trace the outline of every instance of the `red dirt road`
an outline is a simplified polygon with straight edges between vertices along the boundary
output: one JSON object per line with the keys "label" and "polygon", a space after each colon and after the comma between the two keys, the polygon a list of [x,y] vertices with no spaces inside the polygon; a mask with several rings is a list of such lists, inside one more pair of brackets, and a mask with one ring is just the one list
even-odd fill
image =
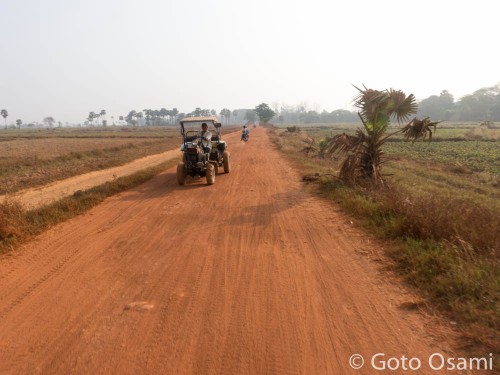
{"label": "red dirt road", "polygon": [[[385,353],[387,357],[404,355],[422,359],[422,373],[440,373],[429,370],[425,362],[431,353],[440,352],[449,355],[450,346],[446,331],[416,311],[401,308],[415,299],[387,272],[381,271],[380,251],[334,207],[304,191],[300,176],[270,144],[264,129],[252,129],[251,141],[244,144],[237,141],[230,142],[233,170],[230,174],[218,175],[214,186],[206,186],[203,180],[193,181],[182,187],[177,186],[174,167],[144,185],[113,197],[84,215],[57,226],[10,255],[0,257],[0,374],[169,374],[192,373],[256,374],[381,374],[368,364],[374,353]],[[357,371],[350,368],[349,359],[354,352],[365,356],[365,368]]]}

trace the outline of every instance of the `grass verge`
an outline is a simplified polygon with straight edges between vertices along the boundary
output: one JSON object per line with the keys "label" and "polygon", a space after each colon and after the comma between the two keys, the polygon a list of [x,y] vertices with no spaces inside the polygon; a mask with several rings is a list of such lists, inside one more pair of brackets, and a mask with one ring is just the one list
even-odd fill
{"label": "grass verge", "polygon": [[145,182],[166,169],[176,164],[179,160],[170,160],[156,166],[137,172],[131,175],[122,177],[84,191],[79,191],[50,205],[33,210],[25,210],[20,203],[14,200],[7,200],[0,204],[0,254],[5,253],[11,250],[53,226],[83,213],[102,202],[106,198],[139,185]]}
{"label": "grass verge", "polygon": [[[320,177],[315,183],[314,190],[326,199],[336,202],[345,212],[355,218],[369,232],[389,242],[387,253],[395,262],[395,270],[428,301],[428,307],[433,311],[439,311],[460,330],[466,340],[465,355],[482,356],[491,352],[500,353],[499,337],[500,311],[500,274],[498,225],[500,217],[497,208],[477,205],[466,197],[436,193],[428,194],[416,193],[397,184],[392,189],[375,191],[350,187],[331,177]],[[307,143],[307,136],[294,132],[284,132],[270,129],[269,134],[272,142],[305,174],[335,174],[338,167],[335,161],[311,157],[300,151]]]}

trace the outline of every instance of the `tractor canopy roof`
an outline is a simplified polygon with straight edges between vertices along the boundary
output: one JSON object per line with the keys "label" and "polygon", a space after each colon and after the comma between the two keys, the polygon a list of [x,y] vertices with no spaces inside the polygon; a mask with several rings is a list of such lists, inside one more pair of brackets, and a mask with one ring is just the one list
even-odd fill
{"label": "tractor canopy roof", "polygon": [[212,126],[216,129],[217,135],[220,135],[221,125],[216,116],[208,116],[204,117],[186,117],[180,120],[181,132],[184,136],[185,130],[185,124],[191,129],[199,129],[202,123],[207,123],[208,127]]}
{"label": "tractor canopy roof", "polygon": [[216,116],[208,116],[204,117],[186,117],[180,120],[180,122],[183,126],[183,124],[192,123],[201,123],[206,122],[208,126],[208,124],[210,124],[214,125],[219,123],[219,122]]}

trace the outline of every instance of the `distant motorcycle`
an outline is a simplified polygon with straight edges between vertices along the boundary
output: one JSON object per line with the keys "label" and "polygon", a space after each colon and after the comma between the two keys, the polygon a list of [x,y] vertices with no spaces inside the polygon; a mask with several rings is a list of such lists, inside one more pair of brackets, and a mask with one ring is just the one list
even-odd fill
{"label": "distant motorcycle", "polygon": [[241,140],[247,142],[248,142],[249,138],[249,135],[246,133],[242,133]]}

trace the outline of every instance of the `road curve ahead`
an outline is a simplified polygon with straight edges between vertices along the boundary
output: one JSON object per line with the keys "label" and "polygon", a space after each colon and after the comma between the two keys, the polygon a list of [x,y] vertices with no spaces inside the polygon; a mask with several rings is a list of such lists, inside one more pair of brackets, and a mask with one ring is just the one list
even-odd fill
{"label": "road curve ahead", "polygon": [[[232,173],[217,175],[215,185],[207,186],[204,180],[194,180],[181,187],[176,184],[175,168],[168,170],[147,183],[110,198],[87,213],[55,227],[13,253],[0,257],[0,374],[167,374],[200,373],[237,374],[381,374],[368,366],[369,358],[377,353],[398,357],[405,355],[425,359],[433,352],[449,353],[450,346],[432,322],[413,310],[403,308],[413,299],[373,258],[381,252],[333,206],[304,191],[300,176],[270,142],[264,128],[252,129],[249,143],[242,143],[231,137]],[[355,372],[348,363],[355,352],[365,356],[365,367]]]}

